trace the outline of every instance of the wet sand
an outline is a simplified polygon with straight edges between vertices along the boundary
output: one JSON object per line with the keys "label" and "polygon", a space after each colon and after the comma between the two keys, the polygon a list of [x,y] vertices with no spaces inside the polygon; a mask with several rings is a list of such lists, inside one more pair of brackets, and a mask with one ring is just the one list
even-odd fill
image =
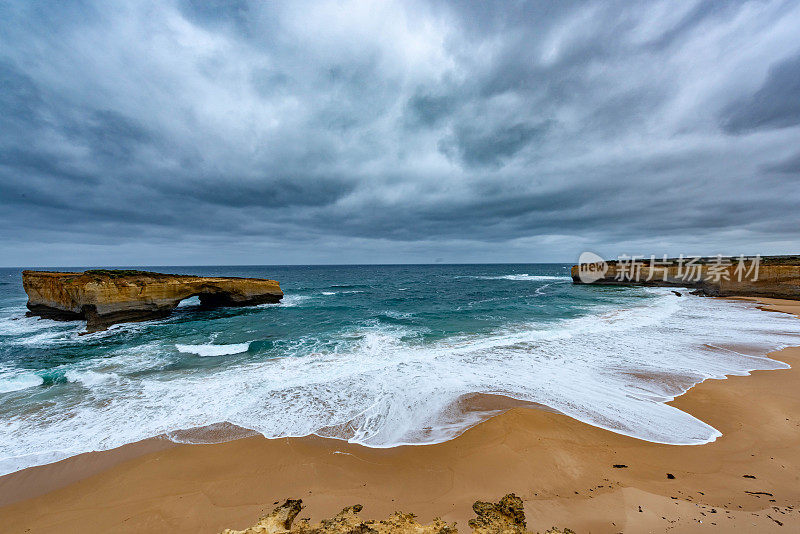
{"label": "wet sand", "polygon": [[[573,528],[577,533],[654,532],[771,532],[800,532],[800,348],[788,348],[770,355],[791,365],[793,369],[755,372],[749,376],[705,381],[671,403],[716,427],[724,434],[713,443],[694,446],[655,445],[587,425],[560,414],[517,405],[444,444],[378,450],[317,437],[268,440],[257,436],[215,445],[172,445],[163,440],[151,440],[100,453],[92,453],[0,477],[0,502],[11,503],[0,508],[2,532],[217,532],[225,527],[244,528],[273,507],[273,503],[288,497],[302,498],[307,506],[301,516],[317,519],[330,516],[346,505],[363,503],[363,517],[381,518],[396,510],[415,512],[424,523],[436,516],[456,522],[464,532],[474,499],[495,500],[512,490],[524,499],[529,529],[542,531],[554,525]],[[800,302],[762,299],[765,309],[800,314]],[[502,401],[482,399],[482,407],[493,410]]]}

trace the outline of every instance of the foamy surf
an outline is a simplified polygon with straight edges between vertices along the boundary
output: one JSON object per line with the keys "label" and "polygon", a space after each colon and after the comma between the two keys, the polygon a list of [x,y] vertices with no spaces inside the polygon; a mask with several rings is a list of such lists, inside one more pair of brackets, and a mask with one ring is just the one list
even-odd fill
{"label": "foamy surf", "polygon": [[[9,335],[4,348],[49,358],[63,350],[64,362],[46,369],[3,368],[1,379],[27,372],[49,378],[6,394],[25,410],[5,411],[0,418],[0,471],[6,472],[92,450],[104,450],[157,435],[168,435],[179,441],[218,440],[224,433],[182,429],[202,429],[222,422],[272,438],[318,434],[376,447],[443,442],[490,416],[492,411],[463,410],[461,399],[483,392],[548,407],[587,423],[641,439],[679,445],[696,445],[716,439],[720,433],[704,422],[665,403],[702,380],[749,373],[755,369],[780,369],[788,366],[765,356],[770,351],[799,342],[800,322],[790,316],[759,311],[752,303],[676,297],[668,290],[574,287],[565,276],[544,275],[529,285],[476,279],[493,274],[456,271],[430,281],[392,274],[384,279],[369,279],[370,285],[384,288],[345,299],[292,294],[290,286],[283,304],[209,315],[188,313],[174,322],[139,323],[105,336],[24,345],[23,341],[51,330],[23,330]],[[304,291],[320,292],[333,287],[327,278]],[[179,339],[208,340],[203,344],[174,343]],[[232,333],[259,341],[236,343]],[[467,274],[474,281],[468,285],[453,275]],[[94,356],[74,358],[85,350]]]}
{"label": "foamy surf", "polygon": [[283,307],[298,307],[303,305],[312,298],[307,295],[301,295],[293,294],[291,295],[285,295],[278,304],[263,304],[258,307],[274,307],[278,306]]}
{"label": "foamy surf", "polygon": [[497,280],[520,281],[530,281],[534,282],[539,281],[561,281],[566,282],[571,281],[571,277],[569,276],[534,275],[524,273],[522,274],[512,274],[493,276],[476,276],[475,278],[486,280]]}
{"label": "foamy surf", "polygon": [[243,353],[248,351],[250,346],[250,342],[245,343],[231,344],[201,344],[197,345],[177,344],[175,346],[180,352],[194,354],[203,357],[209,357],[231,355]]}
{"label": "foamy surf", "polygon": [[0,372],[0,393],[7,393],[14,392],[42,385],[44,381],[42,377],[32,372],[26,371],[9,371],[4,372]]}

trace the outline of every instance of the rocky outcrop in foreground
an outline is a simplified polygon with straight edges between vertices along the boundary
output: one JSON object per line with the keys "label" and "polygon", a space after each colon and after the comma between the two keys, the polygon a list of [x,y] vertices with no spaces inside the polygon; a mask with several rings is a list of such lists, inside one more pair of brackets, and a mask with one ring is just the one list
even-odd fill
{"label": "rocky outcrop in foreground", "polygon": [[277,281],[264,279],[224,277],[207,277],[165,274],[142,271],[120,270],[90,270],[83,272],[53,272],[28,270],[22,272],[23,286],[28,296],[28,314],[56,320],[87,320],[87,332],[102,330],[116,323],[148,320],[166,317],[184,299],[198,295],[201,305],[208,308],[232,306],[245,306],[279,302],[283,294]]}
{"label": "rocky outcrop in foreground", "polygon": [[583,263],[572,267],[571,274],[574,284],[661,286],[690,288],[697,294],[708,296],[746,296],[791,299],[800,300],[800,256],[729,257],[677,258],[663,259],[646,257],[628,258],[605,262]]}
{"label": "rocky outcrop in foreground", "polygon": [[[437,518],[432,523],[424,525],[417,522],[414,514],[397,512],[384,521],[363,520],[356,515],[362,510],[362,506],[357,504],[345,508],[333,518],[323,520],[317,524],[310,524],[307,519],[301,519],[295,525],[294,520],[303,507],[302,500],[289,499],[251,527],[242,531],[226,529],[222,534],[458,534],[455,523],[451,524]],[[522,500],[512,493],[505,496],[497,503],[477,501],[472,505],[477,517],[468,521],[473,534],[531,534],[527,530]],[[576,534],[570,529],[558,530],[554,527],[544,534]]]}

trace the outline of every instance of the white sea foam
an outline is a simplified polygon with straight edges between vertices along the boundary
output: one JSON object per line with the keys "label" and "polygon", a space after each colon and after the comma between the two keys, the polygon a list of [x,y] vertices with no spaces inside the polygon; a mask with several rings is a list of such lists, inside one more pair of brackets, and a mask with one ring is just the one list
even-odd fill
{"label": "white sea foam", "polygon": [[[306,302],[312,298],[308,295],[285,295],[277,305],[277,306],[288,307],[295,307],[302,306]],[[276,306],[276,304],[264,304],[259,307],[271,307]]]}
{"label": "white sea foam", "polygon": [[534,275],[530,275],[526,273],[521,274],[513,274],[493,276],[477,276],[473,278],[488,280],[499,280],[522,281],[571,281],[571,277],[569,276]]}
{"label": "white sea foam", "polygon": [[197,345],[177,344],[175,346],[180,352],[194,354],[203,357],[230,355],[242,353],[249,351],[250,342],[245,343],[231,344],[201,344]]}
{"label": "white sea foam", "polygon": [[78,337],[79,333],[84,330],[83,326],[75,322],[63,322],[33,317],[25,317],[26,307],[4,308],[0,314],[0,336],[10,336],[3,342],[32,347],[48,345],[73,340]]}
{"label": "white sea foam", "polygon": [[415,314],[411,312],[404,312],[393,310],[385,310],[380,314],[393,319],[408,319],[413,318]]}
{"label": "white sea foam", "polygon": [[91,389],[102,384],[109,382],[119,382],[119,376],[115,373],[106,373],[89,370],[70,370],[65,373],[65,378],[70,382],[78,383],[89,389]]}
{"label": "white sea foam", "polygon": [[[231,366],[133,373],[125,366],[140,352],[142,361],[131,368],[167,364],[170,351],[154,346],[88,362],[72,369],[117,375],[99,380],[79,380],[91,394],[74,397],[68,406],[42,403],[33,418],[28,413],[1,418],[0,422],[0,473],[92,450],[104,450],[152,436],[224,421],[274,437],[321,434],[377,447],[438,442],[450,439],[478,421],[480,416],[453,409],[460,398],[473,393],[492,393],[543,404],[590,424],[653,442],[692,445],[715,440],[721,433],[695,417],[665,403],[704,379],[747,374],[754,369],[781,369],[789,366],[763,356],[769,351],[800,342],[800,322],[792,316],[759,311],[750,303],[674,297],[668,290],[653,289],[654,296],[626,309],[608,306],[586,316],[556,322],[513,325],[489,335],[464,335],[426,343],[412,327],[381,324],[344,331],[335,345],[311,338],[297,339],[285,346],[285,357],[236,364]],[[159,353],[149,364],[145,354]]]}
{"label": "white sea foam", "polygon": [[541,286],[537,288],[536,288],[534,293],[538,295],[542,295],[545,294],[545,289],[552,286],[554,282],[549,282],[551,283],[546,283]]}
{"label": "white sea foam", "polygon": [[23,390],[29,388],[39,386],[44,382],[43,378],[33,372],[24,370],[7,370],[5,371],[0,371],[0,393],[6,393]]}

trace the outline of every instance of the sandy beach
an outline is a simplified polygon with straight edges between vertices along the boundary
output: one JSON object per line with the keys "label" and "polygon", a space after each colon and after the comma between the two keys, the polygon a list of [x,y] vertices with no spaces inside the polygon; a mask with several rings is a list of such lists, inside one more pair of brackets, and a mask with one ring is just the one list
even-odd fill
{"label": "sandy beach", "polygon": [[[364,518],[382,518],[396,510],[415,512],[423,523],[440,516],[466,530],[473,500],[495,500],[512,491],[523,498],[530,531],[542,531],[552,526],[569,527],[579,533],[728,531],[735,527],[738,532],[800,532],[800,366],[800,348],[789,348],[770,354],[793,368],[703,382],[670,403],[719,429],[724,435],[710,444],[691,446],[660,445],[616,434],[549,411],[515,406],[443,444],[376,449],[315,437],[268,440],[257,436],[215,445],[175,445],[157,438],[110,451],[80,455],[51,465],[31,468],[0,478],[0,522],[3,532],[217,532],[224,528],[245,528],[285,497],[302,498],[307,507],[300,516],[318,520],[354,503],[364,504]],[[765,310],[800,314],[800,302],[759,299]]]}

